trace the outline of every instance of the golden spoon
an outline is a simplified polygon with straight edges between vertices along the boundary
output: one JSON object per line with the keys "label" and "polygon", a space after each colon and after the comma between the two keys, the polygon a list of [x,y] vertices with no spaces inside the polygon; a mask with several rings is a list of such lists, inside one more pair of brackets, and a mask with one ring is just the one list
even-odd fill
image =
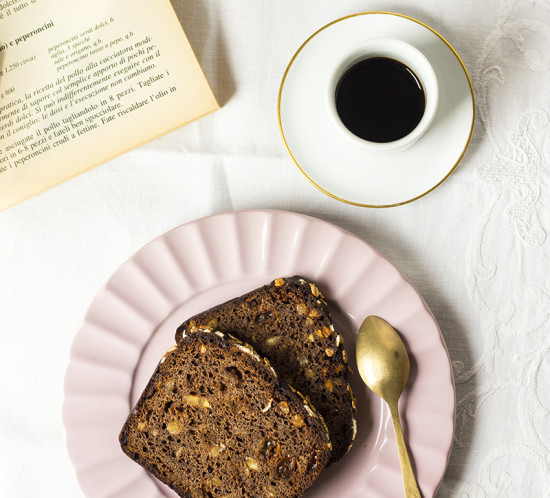
{"label": "golden spoon", "polygon": [[409,358],[405,347],[399,335],[391,325],[378,316],[368,316],[363,322],[358,333],[356,348],[357,367],[361,377],[367,386],[387,403],[392,417],[397,443],[406,496],[408,498],[420,498],[421,496],[411,465],[402,431],[398,410],[398,400],[407,382],[410,368]]}

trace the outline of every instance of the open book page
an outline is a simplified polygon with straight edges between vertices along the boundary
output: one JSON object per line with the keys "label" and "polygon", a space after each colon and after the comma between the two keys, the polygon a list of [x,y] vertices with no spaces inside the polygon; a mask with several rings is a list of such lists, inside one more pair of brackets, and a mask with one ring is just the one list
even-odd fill
{"label": "open book page", "polygon": [[0,0],[0,210],[8,207],[189,122],[216,110],[218,106],[175,14],[169,0],[95,0],[91,2],[75,2],[71,0]]}

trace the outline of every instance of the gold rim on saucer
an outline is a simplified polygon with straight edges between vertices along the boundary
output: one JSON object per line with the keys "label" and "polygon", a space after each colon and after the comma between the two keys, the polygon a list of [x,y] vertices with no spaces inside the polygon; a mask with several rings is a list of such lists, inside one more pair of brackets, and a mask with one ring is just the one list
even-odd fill
{"label": "gold rim on saucer", "polygon": [[[339,201],[352,205],[361,207],[378,208],[394,207],[410,203],[423,197],[434,190],[444,182],[454,171],[463,158],[470,144],[473,133],[476,115],[475,104],[475,99],[472,82],[465,66],[462,60],[456,51],[448,41],[440,34],[432,28],[421,21],[405,15],[392,12],[378,11],[369,11],[349,15],[335,20],[316,31],[304,41],[292,57],[285,70],[279,89],[277,104],[277,116],[279,129],[286,149],[293,161],[301,172],[307,179],[311,183],[318,189],[325,194]],[[345,199],[333,194],[316,183],[303,169],[293,155],[287,142],[283,129],[281,119],[281,99],[284,86],[288,73],[294,62],[302,50],[313,38],[326,29],[335,24],[350,18],[373,14],[380,14],[400,17],[414,22],[422,26],[430,31],[443,41],[455,56],[463,70],[469,85],[472,101],[472,120],[469,134],[464,147],[461,153],[452,167],[444,177],[435,185],[423,193],[410,199],[403,201],[390,204],[379,205],[375,205],[352,201]]]}

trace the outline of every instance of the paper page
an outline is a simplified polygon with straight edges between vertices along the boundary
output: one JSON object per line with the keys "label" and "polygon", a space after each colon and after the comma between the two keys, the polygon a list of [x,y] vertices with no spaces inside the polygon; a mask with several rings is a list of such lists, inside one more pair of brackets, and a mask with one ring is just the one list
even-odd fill
{"label": "paper page", "polygon": [[169,0],[95,0],[91,2],[76,2],[68,0],[0,0],[0,210],[8,207],[189,122],[216,110],[218,106],[175,14]]}

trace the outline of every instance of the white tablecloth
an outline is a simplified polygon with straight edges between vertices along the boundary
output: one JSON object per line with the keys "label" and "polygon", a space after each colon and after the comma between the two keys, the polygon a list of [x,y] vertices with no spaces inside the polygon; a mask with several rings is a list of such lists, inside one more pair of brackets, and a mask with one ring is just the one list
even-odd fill
{"label": "white tablecloth", "polygon": [[[65,449],[62,420],[63,380],[72,340],[94,295],[117,267],[151,239],[180,224],[207,215],[235,209],[266,208],[289,210],[316,216],[354,232],[382,252],[407,275],[426,300],[442,329],[453,363],[457,393],[456,436],[447,472],[437,496],[498,497],[550,497],[550,243],[547,234],[550,229],[550,2],[542,0],[528,1],[427,0],[382,2],[313,0],[257,1],[173,0],[174,6],[222,109],[218,112],[129,153],[0,214],[0,497],[82,497]],[[419,19],[440,32],[460,54],[471,75],[476,96],[477,121],[471,145],[459,168],[443,185],[419,201],[389,210],[361,208],[338,202],[318,191],[302,176],[285,151],[277,126],[276,103],[280,79],[293,53],[310,34],[337,17],[368,10],[394,11]]]}

